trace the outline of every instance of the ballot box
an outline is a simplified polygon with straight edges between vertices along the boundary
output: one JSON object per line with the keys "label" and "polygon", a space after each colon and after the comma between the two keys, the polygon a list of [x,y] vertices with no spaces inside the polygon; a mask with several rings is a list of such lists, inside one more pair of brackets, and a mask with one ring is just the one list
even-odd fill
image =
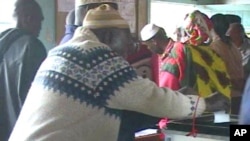
{"label": "ballot box", "polygon": [[197,129],[197,132],[196,137],[191,136],[187,136],[187,134],[191,132],[193,125],[193,120],[191,119],[179,120],[173,121],[168,124],[167,128],[162,130],[162,131],[165,135],[165,140],[163,141],[229,141],[230,139],[230,124],[237,124],[238,120],[238,116],[236,115],[230,115],[230,122],[220,123],[214,123],[214,114],[205,114],[200,117],[195,118],[195,129]]}
{"label": "ballot box", "polygon": [[148,135],[137,137],[136,136],[135,141],[164,141],[164,137],[163,139],[160,138],[160,134],[158,133],[154,134]]}
{"label": "ballot box", "polygon": [[162,135],[159,130],[160,129],[154,128],[148,128],[150,129],[145,129],[141,131],[136,132],[135,135],[135,141],[164,141],[164,136],[162,136]]}

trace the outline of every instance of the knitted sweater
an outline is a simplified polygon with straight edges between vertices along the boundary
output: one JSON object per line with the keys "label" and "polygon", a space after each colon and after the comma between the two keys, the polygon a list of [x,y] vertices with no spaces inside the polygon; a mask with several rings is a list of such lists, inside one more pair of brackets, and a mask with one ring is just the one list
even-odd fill
{"label": "knitted sweater", "polygon": [[[37,73],[18,120],[9,140],[10,141],[101,141],[105,140],[110,141],[117,141],[123,133],[120,129],[121,122],[124,118],[121,113],[125,110],[138,112],[157,117],[167,117],[176,119],[192,117],[198,97],[194,95],[184,95],[178,92],[165,88],[159,88],[151,80],[140,78],[126,60],[119,56],[106,45],[99,42],[97,38],[91,31],[82,28],[78,28],[72,40],[65,44],[52,49]],[[205,111],[205,102],[203,98],[200,98],[196,112],[198,116]]]}

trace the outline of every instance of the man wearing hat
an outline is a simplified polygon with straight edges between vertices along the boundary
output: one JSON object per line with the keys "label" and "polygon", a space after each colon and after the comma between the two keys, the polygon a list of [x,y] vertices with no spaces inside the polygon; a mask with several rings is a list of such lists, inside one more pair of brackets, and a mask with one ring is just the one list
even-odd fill
{"label": "man wearing hat", "polygon": [[[194,95],[187,95],[165,88],[159,88],[151,81],[138,76],[135,71],[124,58],[127,56],[131,42],[131,36],[127,22],[120,16],[118,11],[112,8],[110,5],[105,4],[93,9],[89,10],[83,22],[83,25],[77,29],[72,39],[64,45],[52,49],[38,71],[28,95],[21,113],[9,140],[10,141],[24,140],[61,141],[101,141],[105,140],[110,141],[123,141],[126,134],[130,134],[133,138],[134,134],[127,132],[126,127],[133,125],[135,123],[128,121],[129,117],[123,116],[128,111],[137,112],[156,117],[184,118],[191,117],[196,110],[197,117],[205,111],[211,111],[224,110],[228,108],[228,100],[218,93],[208,98],[199,98]],[[134,141],[132,139],[125,141]]]}

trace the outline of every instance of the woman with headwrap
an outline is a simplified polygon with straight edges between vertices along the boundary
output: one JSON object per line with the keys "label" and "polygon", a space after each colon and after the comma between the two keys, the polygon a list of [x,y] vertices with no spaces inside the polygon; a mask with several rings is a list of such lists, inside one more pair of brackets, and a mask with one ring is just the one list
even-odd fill
{"label": "woman with headwrap", "polygon": [[162,87],[168,87],[172,89],[177,90],[183,87],[190,87],[197,91],[200,96],[205,97],[215,92],[221,93],[230,99],[231,88],[230,90],[231,85],[225,64],[219,56],[209,47],[207,43],[210,39],[210,34],[209,33],[212,28],[211,22],[207,16],[199,11],[195,11],[188,14],[181,29],[184,30],[185,36],[183,42],[176,42],[166,36],[164,29],[153,24],[149,24],[144,27],[141,32],[141,38],[148,46],[151,51],[160,54],[158,61],[156,64],[160,64],[159,71],[159,81],[158,85]]}

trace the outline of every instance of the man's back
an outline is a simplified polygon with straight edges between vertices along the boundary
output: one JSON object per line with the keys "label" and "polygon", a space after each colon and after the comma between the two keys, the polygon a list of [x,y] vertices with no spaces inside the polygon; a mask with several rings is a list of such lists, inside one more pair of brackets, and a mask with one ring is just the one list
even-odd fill
{"label": "man's back", "polygon": [[[3,56],[0,67],[0,96],[1,98],[0,107],[0,140],[6,141],[15,123],[21,109],[23,103],[27,94],[28,90],[35,75],[36,71],[45,57],[46,55],[46,51],[43,45],[37,38],[26,32],[20,29],[16,29],[15,31],[20,33],[20,36],[16,38],[13,37],[12,40]],[[10,32],[4,37],[12,36]],[[2,48],[0,46],[0,51]]]}

